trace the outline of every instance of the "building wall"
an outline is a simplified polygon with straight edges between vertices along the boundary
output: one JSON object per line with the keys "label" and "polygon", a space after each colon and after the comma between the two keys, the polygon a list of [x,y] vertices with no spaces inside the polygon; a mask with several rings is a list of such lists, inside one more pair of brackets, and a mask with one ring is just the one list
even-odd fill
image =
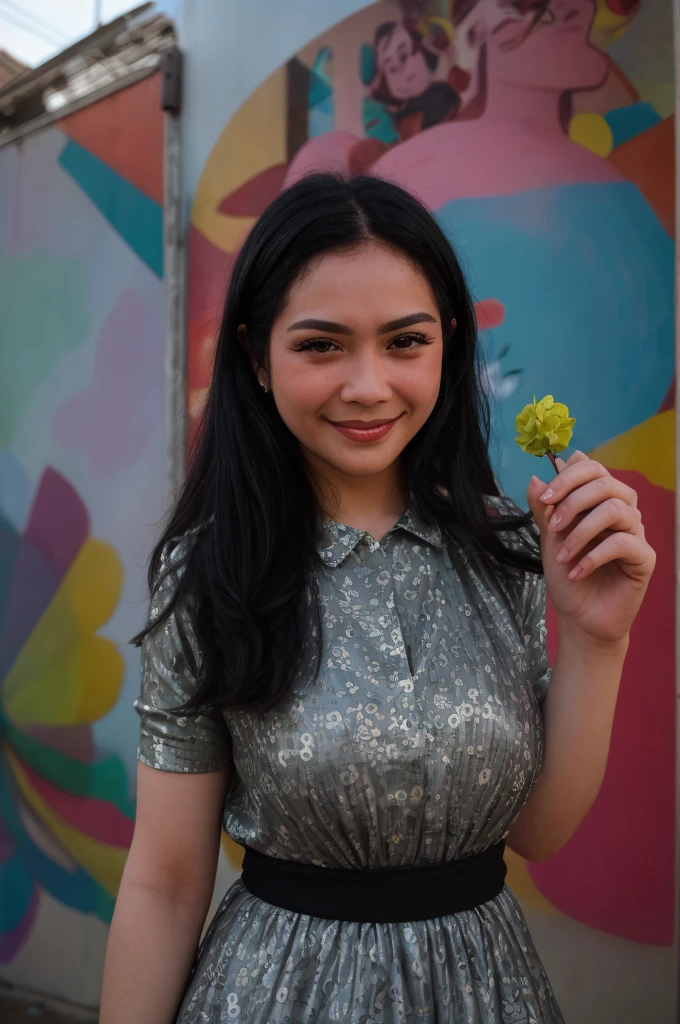
{"label": "building wall", "polygon": [[[436,213],[463,259],[477,304],[494,410],[494,460],[502,486],[522,504],[531,472],[550,473],[514,446],[514,416],[531,397],[554,392],[577,418],[574,442],[638,490],[650,540],[660,553],[659,564],[633,635],[622,684],[607,773],[600,795],[575,836],[554,859],[536,866],[508,853],[509,882],[520,897],[568,1022],[670,1023],[675,1017],[673,907],[675,745],[674,592],[674,243],[673,80],[671,6],[659,0],[636,6],[598,0],[557,0],[530,33],[518,9],[482,0],[458,26],[446,0],[413,18],[421,39],[411,65],[421,84],[416,96],[396,58],[405,9],[392,0],[361,7],[351,2],[254,5],[197,0],[184,8],[183,43],[188,55],[184,138],[187,197],[191,205],[189,285],[189,417],[194,426],[205,400],[218,318],[231,266],[243,237],[270,198],[309,169],[329,168],[388,176],[414,190]],[[241,852],[229,843],[227,881],[237,875]],[[376,30],[390,22],[391,53],[375,44]],[[551,621],[550,642],[555,652],[557,623]]]}
{"label": "building wall", "polygon": [[144,623],[146,608],[146,562],[166,500],[164,402],[165,301],[163,283],[162,191],[162,116],[159,104],[159,76],[151,77],[16,143],[0,148],[0,647],[0,979],[94,1006],[98,1003],[107,927],[132,831],[137,721],[131,704],[139,689],[139,656],[127,641]]}

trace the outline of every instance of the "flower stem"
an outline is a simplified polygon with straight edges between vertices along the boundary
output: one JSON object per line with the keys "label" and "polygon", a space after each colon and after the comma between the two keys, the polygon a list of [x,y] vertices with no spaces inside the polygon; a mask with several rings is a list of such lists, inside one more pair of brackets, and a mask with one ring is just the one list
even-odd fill
{"label": "flower stem", "polygon": [[547,454],[552,464],[556,474],[559,473],[559,469],[557,465],[555,457],[552,451],[548,450]]}

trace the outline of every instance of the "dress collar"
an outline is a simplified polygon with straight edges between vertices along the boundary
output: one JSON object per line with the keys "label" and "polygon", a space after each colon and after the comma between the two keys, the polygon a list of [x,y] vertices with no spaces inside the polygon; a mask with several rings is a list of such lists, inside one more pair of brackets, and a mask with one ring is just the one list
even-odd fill
{"label": "dress collar", "polygon": [[[325,564],[333,568],[338,566],[354,549],[363,537],[369,537],[373,543],[378,544],[367,532],[335,521],[325,517],[322,521],[321,536],[317,546],[318,553]],[[384,536],[388,536],[399,529],[404,530],[430,545],[437,547],[442,546],[442,533],[439,524],[427,524],[413,509],[409,509]]]}

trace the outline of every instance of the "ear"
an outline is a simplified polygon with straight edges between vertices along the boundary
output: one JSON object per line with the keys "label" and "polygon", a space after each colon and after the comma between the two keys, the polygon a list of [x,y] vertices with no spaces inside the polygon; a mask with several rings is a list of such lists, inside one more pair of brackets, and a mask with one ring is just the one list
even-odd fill
{"label": "ear", "polygon": [[457,320],[454,318],[451,319],[450,328],[450,335],[452,338],[457,329]]}

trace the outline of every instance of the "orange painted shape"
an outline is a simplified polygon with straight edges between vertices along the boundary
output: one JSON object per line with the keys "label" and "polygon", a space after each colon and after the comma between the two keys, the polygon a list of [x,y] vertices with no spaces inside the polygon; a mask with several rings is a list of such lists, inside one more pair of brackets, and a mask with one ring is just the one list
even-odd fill
{"label": "orange painted shape", "polygon": [[675,142],[674,117],[669,117],[614,149],[607,161],[629,180],[635,183],[653,208],[662,224],[671,237],[675,237]]}
{"label": "orange painted shape", "polygon": [[163,117],[160,105],[160,74],[155,74],[62,119],[57,123],[63,132],[111,168],[155,202],[163,204]]}

